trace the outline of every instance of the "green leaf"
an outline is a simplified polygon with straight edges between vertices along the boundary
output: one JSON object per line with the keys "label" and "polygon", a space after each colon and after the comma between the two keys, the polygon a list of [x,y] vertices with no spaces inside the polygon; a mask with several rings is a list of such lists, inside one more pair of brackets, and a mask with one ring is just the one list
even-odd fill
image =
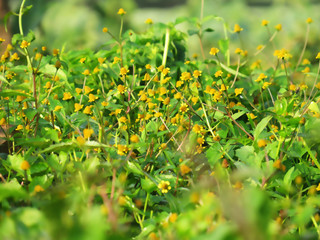
{"label": "green leaf", "polygon": [[67,152],[77,148],[78,146],[78,144],[76,142],[72,141],[67,141],[69,142],[64,142],[56,144],[54,144],[48,147],[41,151],[40,152],[40,153],[53,152],[63,151],[67,151]]}
{"label": "green leaf", "polygon": [[221,39],[220,41],[219,39],[219,43],[218,41],[220,51],[224,54],[228,52],[229,50],[229,39]]}
{"label": "green leaf", "polygon": [[6,79],[3,75],[0,75],[0,81],[1,81],[9,85],[11,85]]}
{"label": "green leaf", "polygon": [[127,164],[128,170],[138,175],[144,175],[142,170],[140,166],[135,164],[136,163],[130,162],[132,161],[127,161]]}
{"label": "green leaf", "polygon": [[196,35],[194,34],[199,34],[199,30],[188,30],[187,33],[188,31],[189,36]]}
{"label": "green leaf", "polygon": [[290,187],[291,185],[291,183],[295,178],[297,174],[294,174],[295,167],[294,166],[290,168],[286,173],[283,179],[283,181],[286,186],[286,187]]}
{"label": "green leaf", "polygon": [[211,28],[207,28],[202,31],[204,32],[214,32],[215,30]]}
{"label": "green leaf", "polygon": [[21,200],[26,199],[28,195],[27,194],[26,192],[18,182],[16,179],[14,179],[9,182],[3,183],[0,184],[0,201],[1,203],[4,199],[11,198],[12,198],[16,200]]}
{"label": "green leaf", "polygon": [[148,193],[150,193],[156,190],[157,189],[157,185],[152,181],[150,179],[146,178],[147,179],[141,179],[141,185],[142,189],[146,191]]}
{"label": "green leaf", "polygon": [[21,91],[11,90],[3,90],[0,92],[0,96],[3,97],[19,96],[31,97],[31,96],[25,93],[19,92]]}
{"label": "green leaf", "polygon": [[211,167],[214,167],[216,163],[220,160],[222,153],[220,149],[221,148],[219,144],[217,142],[213,144],[206,152],[206,156]]}
{"label": "green leaf", "polygon": [[262,131],[265,129],[269,121],[271,120],[272,116],[268,116],[264,118],[257,124],[257,125],[254,131],[254,139],[257,140]]}

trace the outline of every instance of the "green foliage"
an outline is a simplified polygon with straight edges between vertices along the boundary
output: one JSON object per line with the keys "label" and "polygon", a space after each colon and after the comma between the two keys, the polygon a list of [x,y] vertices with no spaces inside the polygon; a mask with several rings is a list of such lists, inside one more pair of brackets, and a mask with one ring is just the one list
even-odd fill
{"label": "green foliage", "polygon": [[[302,57],[293,57],[284,49],[270,53],[274,61],[274,67],[264,68],[264,62],[258,59],[261,49],[253,55],[240,48],[233,54],[230,49],[231,36],[242,32],[232,33],[223,20],[215,15],[201,19],[178,18],[173,24],[150,24],[146,32],[138,33],[131,30],[115,35],[107,27],[103,31],[108,37],[101,49],[72,51],[56,49],[51,53],[45,47],[31,50],[29,43],[35,40],[33,33],[15,35],[11,44],[1,58],[0,127],[1,147],[4,152],[0,154],[0,239],[197,239],[293,239],[310,237],[314,239],[320,236],[319,221],[320,164],[318,160],[319,88],[317,66]],[[210,52],[190,58],[187,46],[188,36],[195,35],[201,43],[204,34],[210,34],[214,30],[203,25],[211,21],[222,23],[226,33],[225,39],[218,41],[219,49],[213,47]],[[191,25],[188,34],[177,29],[176,25],[188,21]],[[121,8],[118,15],[121,27],[126,16]],[[279,31],[278,28],[266,42],[270,44]]]}

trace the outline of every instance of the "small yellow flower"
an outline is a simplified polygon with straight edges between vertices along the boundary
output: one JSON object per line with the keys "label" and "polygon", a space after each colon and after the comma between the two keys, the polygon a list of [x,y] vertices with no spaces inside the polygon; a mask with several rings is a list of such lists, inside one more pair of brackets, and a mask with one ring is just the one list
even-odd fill
{"label": "small yellow flower", "polygon": [[189,173],[190,171],[191,173],[191,168],[184,164],[181,164],[180,167],[180,171],[182,176],[183,176]]}
{"label": "small yellow flower", "polygon": [[296,86],[294,84],[290,84],[289,88],[291,91],[295,91],[296,90]]}
{"label": "small yellow flower", "polygon": [[264,89],[268,88],[271,84],[270,82],[264,82],[262,88]]}
{"label": "small yellow flower", "polygon": [[320,59],[320,53],[319,51],[316,57],[316,59]]}
{"label": "small yellow flower", "polygon": [[195,78],[199,78],[200,75],[201,77],[202,71],[196,70],[193,72],[193,75]]}
{"label": "small yellow flower", "polygon": [[235,95],[237,96],[241,94],[242,94],[242,93],[244,89],[245,88],[236,88],[235,91]]}
{"label": "small yellow flower", "polygon": [[124,67],[123,66],[120,70],[120,74],[119,72],[120,76],[126,76],[129,71],[130,70],[128,70]]}
{"label": "small yellow flower", "polygon": [[10,58],[10,61],[19,60],[20,58],[17,53],[15,53],[13,54],[12,55]]}
{"label": "small yellow flower", "polygon": [[292,58],[292,56],[289,52],[289,51],[283,48],[284,49],[279,50],[275,50],[274,52],[274,56],[277,56],[279,60],[280,59],[287,59]]}
{"label": "small yellow flower", "polygon": [[106,58],[99,57],[98,60],[99,63],[102,64],[105,62]]}
{"label": "small yellow flower", "polygon": [[3,118],[1,119],[0,120],[0,125],[5,125],[6,124],[6,120],[7,119]]}
{"label": "small yellow flower", "polygon": [[105,33],[109,32],[108,31],[108,28],[106,27],[105,27],[101,30]]}
{"label": "small yellow flower", "polygon": [[57,56],[59,53],[59,49],[53,49],[53,56]]}
{"label": "small yellow flower", "polygon": [[275,27],[275,28],[277,31],[281,31],[282,29],[282,25],[281,24],[277,24]]}
{"label": "small yellow flower", "polygon": [[311,23],[313,22],[312,18],[308,17],[306,21],[306,23],[310,24]]}
{"label": "small yellow flower", "polygon": [[94,95],[90,93],[89,96],[89,102],[93,102],[97,99],[99,98]]}
{"label": "small yellow flower", "polygon": [[17,126],[15,130],[18,131],[23,129],[23,126],[21,124]]}
{"label": "small yellow flower", "polygon": [[266,20],[262,20],[261,26],[262,25],[263,26],[267,26],[269,23],[270,22]]}
{"label": "small yellow flower", "polygon": [[134,135],[136,134],[132,135],[130,138],[130,141],[134,143],[138,143],[139,142],[139,138],[138,135]]}
{"label": "small yellow flower", "polygon": [[126,87],[122,85],[118,85],[117,88],[117,89],[120,94],[124,94],[126,90]]}
{"label": "small yellow flower", "polygon": [[118,15],[122,15],[121,16],[126,14],[126,11],[122,8],[120,8],[117,13]]}
{"label": "small yellow flower", "polygon": [[151,65],[150,64],[146,64],[145,67],[147,69],[151,69]]}
{"label": "small yellow flower", "polygon": [[90,105],[92,106],[86,106],[84,110],[83,111],[84,115],[85,114],[91,115],[92,113],[92,107],[94,106]]}
{"label": "small yellow flower", "polygon": [[20,48],[22,48],[22,49],[26,48],[31,44],[25,40],[24,39],[21,43]]}
{"label": "small yellow flower", "polygon": [[0,43],[5,41],[6,40],[0,37]]}
{"label": "small yellow flower", "polygon": [[267,145],[267,141],[263,139],[261,139],[258,141],[258,145],[261,149],[261,147],[265,147]]}
{"label": "small yellow flower", "polygon": [[219,51],[219,49],[214,47],[212,48],[211,49],[209,53],[211,55],[216,55]]}
{"label": "small yellow flower", "polygon": [[38,185],[36,185],[34,189],[34,192],[38,193],[39,192],[43,192],[44,190],[44,188],[42,186]]}
{"label": "small yellow flower", "polygon": [[68,100],[72,98],[72,96],[70,92],[65,92],[63,95],[63,99],[61,100]]}
{"label": "small yellow flower", "polygon": [[59,105],[55,107],[54,111],[56,112],[62,109],[62,106],[59,106]]}
{"label": "small yellow flower", "polygon": [[129,150],[129,148],[127,146],[118,144],[117,147],[117,151],[118,149],[117,153],[122,156],[126,155],[126,154]]}
{"label": "small yellow flower", "polygon": [[94,90],[89,87],[90,86],[85,86],[84,89],[85,94],[88,94]]}
{"label": "small yellow flower", "polygon": [[30,165],[28,161],[24,160],[23,160],[20,166],[21,169],[26,171],[26,170],[30,169]]}
{"label": "small yellow flower", "polygon": [[82,89],[81,88],[77,88],[75,89],[77,93],[77,94],[81,94],[82,93]]}
{"label": "small yellow flower", "polygon": [[76,103],[74,104],[75,112],[77,112],[83,108],[83,105],[78,103]]}
{"label": "small yellow flower", "polygon": [[83,135],[85,139],[89,139],[94,132],[93,129],[89,129],[87,128],[83,130]]}
{"label": "small yellow flower", "polygon": [[158,188],[161,189],[162,194],[163,193],[167,193],[171,188],[170,183],[169,181],[165,181],[161,180],[162,181],[158,184]]}
{"label": "small yellow flower", "polygon": [[258,117],[256,116],[252,113],[250,113],[249,116],[251,119],[254,119]]}
{"label": "small yellow flower", "polygon": [[243,50],[239,48],[236,48],[235,50],[235,54],[242,54],[243,52]]}
{"label": "small yellow flower", "polygon": [[239,32],[243,31],[243,27],[242,29],[239,24],[235,24],[234,27],[234,32],[237,33],[241,33]]}
{"label": "small yellow flower", "polygon": [[186,103],[182,103],[180,106],[179,111],[183,114],[185,114],[189,109],[187,104]]}
{"label": "small yellow flower", "polygon": [[306,67],[300,72],[305,73],[309,73],[310,72],[310,68],[308,67]]}
{"label": "small yellow flower", "polygon": [[76,140],[77,140],[77,141],[80,145],[84,145],[86,141],[84,137],[80,136],[78,136]]}
{"label": "small yellow flower", "polygon": [[79,60],[80,63],[84,63],[86,61],[86,57],[84,57]]}
{"label": "small yellow flower", "polygon": [[86,76],[90,75],[90,71],[87,69],[83,71],[85,72],[81,73]]}
{"label": "small yellow flower", "polygon": [[149,25],[153,24],[153,23],[152,19],[148,18],[145,20],[146,25],[147,24],[151,24]]}
{"label": "small yellow flower", "polygon": [[267,76],[263,73],[262,72],[256,80],[253,81],[258,82],[259,82],[267,78]]}
{"label": "small yellow flower", "polygon": [[221,77],[223,73],[221,70],[220,70],[216,71],[216,73],[214,75],[216,78]]}

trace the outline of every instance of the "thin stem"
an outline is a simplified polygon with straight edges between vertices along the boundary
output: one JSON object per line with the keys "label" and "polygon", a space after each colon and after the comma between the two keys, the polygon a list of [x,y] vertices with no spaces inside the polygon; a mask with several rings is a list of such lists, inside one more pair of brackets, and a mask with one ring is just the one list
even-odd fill
{"label": "thin stem", "polygon": [[305,52],[308,41],[310,29],[310,24],[308,24],[307,27],[306,36],[303,48],[297,64],[295,70],[296,71],[301,62]]}

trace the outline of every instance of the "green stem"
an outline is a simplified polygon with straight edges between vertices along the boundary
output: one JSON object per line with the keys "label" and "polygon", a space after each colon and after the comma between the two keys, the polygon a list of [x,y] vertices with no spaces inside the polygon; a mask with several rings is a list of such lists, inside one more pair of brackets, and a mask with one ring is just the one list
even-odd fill
{"label": "green stem", "polygon": [[22,18],[23,12],[22,14],[24,6],[26,0],[22,0],[22,1],[19,12],[19,29],[20,33],[23,37],[24,33],[23,32],[22,22]]}

